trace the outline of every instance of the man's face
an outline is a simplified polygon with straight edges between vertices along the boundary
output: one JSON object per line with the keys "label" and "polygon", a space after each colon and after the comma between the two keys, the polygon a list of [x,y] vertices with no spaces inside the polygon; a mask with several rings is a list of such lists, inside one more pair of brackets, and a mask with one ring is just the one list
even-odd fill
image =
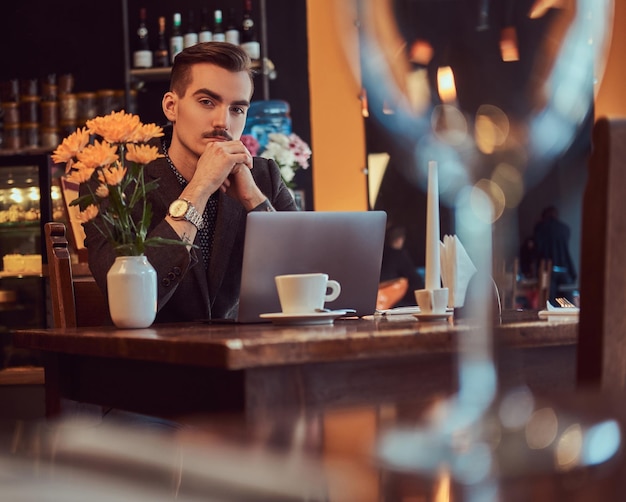
{"label": "man's face", "polygon": [[169,118],[175,123],[176,136],[184,146],[199,156],[203,152],[207,142],[224,139],[239,139],[244,129],[252,91],[252,85],[249,75],[245,72],[231,72],[211,64],[198,64],[191,69],[192,80],[183,97],[174,93],[175,102],[172,108],[173,118]]}

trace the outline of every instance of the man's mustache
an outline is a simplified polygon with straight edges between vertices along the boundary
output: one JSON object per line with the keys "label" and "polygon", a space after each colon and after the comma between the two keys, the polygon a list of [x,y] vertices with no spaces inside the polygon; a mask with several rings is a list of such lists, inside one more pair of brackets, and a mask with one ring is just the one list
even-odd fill
{"label": "man's mustache", "polygon": [[233,139],[226,130],[222,129],[216,129],[204,135],[205,138],[222,138],[228,141],[230,141]]}

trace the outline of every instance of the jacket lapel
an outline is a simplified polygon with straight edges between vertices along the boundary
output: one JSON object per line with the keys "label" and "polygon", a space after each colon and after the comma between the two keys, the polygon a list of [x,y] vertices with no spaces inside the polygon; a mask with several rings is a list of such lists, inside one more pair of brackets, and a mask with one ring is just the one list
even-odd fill
{"label": "jacket lapel", "polygon": [[209,269],[209,293],[211,298],[215,298],[218,291],[223,281],[229,263],[233,248],[239,229],[239,224],[243,215],[244,209],[240,203],[220,191],[218,202],[218,213],[214,237],[212,253]]}

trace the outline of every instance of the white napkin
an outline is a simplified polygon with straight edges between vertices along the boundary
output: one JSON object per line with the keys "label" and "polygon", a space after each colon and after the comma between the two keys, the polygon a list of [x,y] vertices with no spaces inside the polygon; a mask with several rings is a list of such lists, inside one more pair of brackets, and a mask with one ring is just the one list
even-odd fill
{"label": "white napkin", "polygon": [[443,287],[449,288],[449,294],[448,307],[452,308],[457,307],[461,307],[464,305],[467,288],[471,279],[477,270],[459,239],[454,235],[445,235],[442,242],[440,240],[440,251],[441,273]]}
{"label": "white napkin", "polygon": [[553,305],[548,301],[546,303],[546,309],[538,312],[539,318],[547,318],[549,320],[574,316],[578,316],[580,309],[577,307],[557,307]]}

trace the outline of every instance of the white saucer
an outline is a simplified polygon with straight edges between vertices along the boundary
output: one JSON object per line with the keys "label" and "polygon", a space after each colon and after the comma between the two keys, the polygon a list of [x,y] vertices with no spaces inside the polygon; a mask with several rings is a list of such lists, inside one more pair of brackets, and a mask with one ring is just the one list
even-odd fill
{"label": "white saucer", "polygon": [[283,312],[261,314],[260,317],[264,319],[268,319],[277,324],[304,325],[325,325],[332,324],[334,320],[349,313],[345,310],[332,310],[334,311],[322,312],[294,314],[281,313]]}
{"label": "white saucer", "polygon": [[421,321],[434,321],[445,320],[452,316],[454,312],[452,311],[447,311],[443,313],[416,313],[412,315]]}
{"label": "white saucer", "polygon": [[543,310],[538,312],[538,317],[542,319],[548,318],[549,319],[566,318],[579,317],[579,308],[575,307],[573,308],[559,308],[547,310]]}

